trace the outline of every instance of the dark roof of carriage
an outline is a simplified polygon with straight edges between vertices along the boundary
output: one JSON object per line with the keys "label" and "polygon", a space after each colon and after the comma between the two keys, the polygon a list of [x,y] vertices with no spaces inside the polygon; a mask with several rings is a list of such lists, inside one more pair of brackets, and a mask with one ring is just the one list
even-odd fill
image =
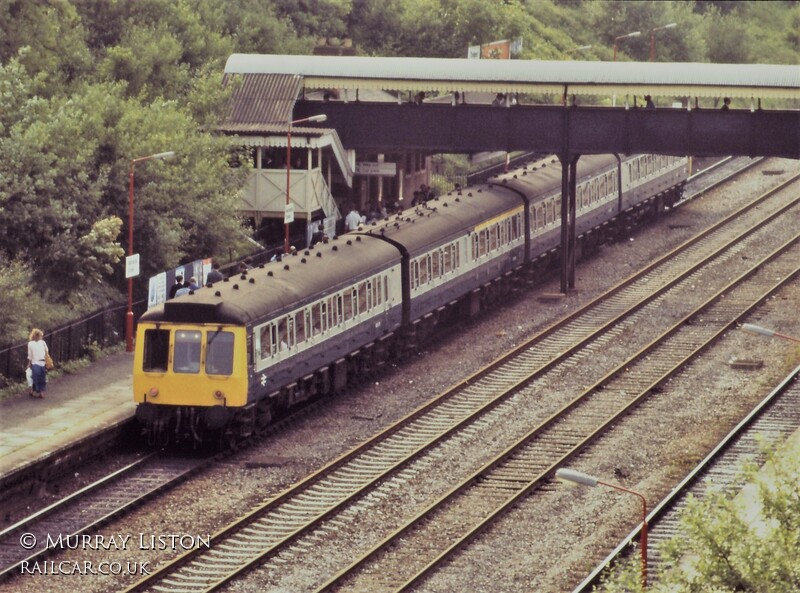
{"label": "dark roof of carriage", "polygon": [[335,292],[345,286],[376,273],[398,262],[401,257],[395,247],[371,237],[351,235],[342,236],[312,249],[301,251],[296,255],[285,256],[280,262],[271,262],[213,285],[173,299],[150,309],[141,317],[142,321],[220,324],[247,324],[269,315],[278,315],[299,305],[311,296],[319,297]]}

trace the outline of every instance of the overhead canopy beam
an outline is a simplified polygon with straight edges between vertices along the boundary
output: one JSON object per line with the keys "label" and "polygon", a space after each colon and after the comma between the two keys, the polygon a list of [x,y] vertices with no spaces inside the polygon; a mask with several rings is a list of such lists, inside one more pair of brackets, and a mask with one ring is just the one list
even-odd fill
{"label": "overhead canopy beam", "polygon": [[462,153],[502,150],[506,151],[529,150],[558,154],[653,153],[678,155],[713,156],[743,155],[800,158],[800,111],[685,109],[628,109],[621,107],[579,107],[535,106],[493,107],[484,105],[390,104],[299,101],[295,107],[295,117],[303,117],[323,113],[329,116],[325,126],[337,129],[344,145],[352,149],[390,151],[399,149]]}

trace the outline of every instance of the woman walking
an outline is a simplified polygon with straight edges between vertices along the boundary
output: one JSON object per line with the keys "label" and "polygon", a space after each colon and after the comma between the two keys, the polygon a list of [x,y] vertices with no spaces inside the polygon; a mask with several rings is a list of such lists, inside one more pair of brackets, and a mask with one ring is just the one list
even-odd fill
{"label": "woman walking", "polygon": [[34,328],[30,334],[28,346],[28,365],[32,370],[32,374],[33,384],[30,396],[36,398],[43,398],[46,387],[47,378],[46,361],[49,355],[49,351],[47,346],[43,339],[44,332],[40,329]]}

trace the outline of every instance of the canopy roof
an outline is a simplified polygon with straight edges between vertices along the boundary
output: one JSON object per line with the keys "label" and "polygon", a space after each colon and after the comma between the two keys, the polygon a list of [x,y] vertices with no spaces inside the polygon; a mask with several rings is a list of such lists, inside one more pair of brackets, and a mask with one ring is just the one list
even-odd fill
{"label": "canopy roof", "polygon": [[277,74],[301,76],[303,88],[367,89],[437,92],[473,91],[513,93],[650,95],[655,96],[800,98],[800,65],[621,62],[498,60],[333,56],[234,54],[229,57],[225,69],[225,74]]}

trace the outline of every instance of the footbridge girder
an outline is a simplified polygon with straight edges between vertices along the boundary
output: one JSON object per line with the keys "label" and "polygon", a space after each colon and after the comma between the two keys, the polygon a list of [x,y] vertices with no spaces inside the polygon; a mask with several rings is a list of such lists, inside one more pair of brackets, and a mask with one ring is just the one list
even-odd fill
{"label": "footbridge girder", "polygon": [[323,113],[328,116],[326,126],[337,129],[344,145],[350,148],[392,152],[398,148],[454,153],[503,150],[507,151],[526,150],[559,154],[646,153],[705,156],[770,156],[800,159],[800,111],[691,109],[681,108],[571,107],[526,105],[507,107],[493,107],[486,105],[447,105],[422,103],[378,104],[361,102],[333,103],[300,100],[295,106],[294,116],[299,118]]}

